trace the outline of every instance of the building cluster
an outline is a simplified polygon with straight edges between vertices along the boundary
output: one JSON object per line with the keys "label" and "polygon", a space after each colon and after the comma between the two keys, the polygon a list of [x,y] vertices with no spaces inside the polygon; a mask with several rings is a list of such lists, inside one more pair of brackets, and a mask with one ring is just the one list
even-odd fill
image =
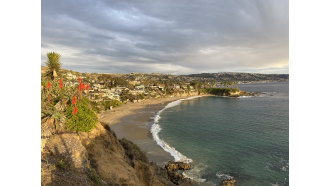
{"label": "building cluster", "polygon": [[[168,77],[168,76],[161,74],[137,74],[133,73],[129,74],[115,76],[117,79],[120,78],[126,83],[117,84],[116,79],[112,79],[112,75],[93,74],[73,72],[66,72],[64,78],[66,79],[65,84],[67,86],[79,86],[76,80],[80,77],[84,82],[89,84],[91,88],[88,95],[90,99],[97,102],[101,101],[110,100],[117,100],[123,102],[128,101],[137,102],[142,99],[149,98],[157,98],[161,97],[170,96],[169,97],[178,95],[187,94],[187,95],[196,93],[197,91],[196,87],[186,80],[184,81],[177,79],[173,78],[173,76]],[[122,99],[127,97],[127,96],[132,99]]]}
{"label": "building cluster", "polygon": [[199,93],[199,89],[204,88],[238,88],[238,84],[247,83],[242,81],[225,81],[204,75],[201,77],[186,75],[179,75],[159,74],[155,73],[149,74],[140,73],[120,74],[108,74],[86,73],[82,73],[71,71],[66,71],[65,76],[66,79],[65,84],[69,86],[78,86],[78,82],[76,81],[79,77],[83,79],[83,81],[89,84],[91,88],[89,95],[90,99],[96,101],[96,102],[110,100],[117,100],[123,102],[131,101],[133,102],[137,102],[142,99],[150,98],[169,97],[180,95],[195,95]]}

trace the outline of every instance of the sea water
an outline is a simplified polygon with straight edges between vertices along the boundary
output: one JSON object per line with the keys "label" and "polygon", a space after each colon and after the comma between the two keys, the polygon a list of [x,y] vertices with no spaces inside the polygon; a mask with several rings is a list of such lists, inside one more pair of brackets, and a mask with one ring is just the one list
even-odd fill
{"label": "sea water", "polygon": [[155,121],[151,128],[152,134],[158,145],[171,154],[176,161],[184,161],[192,163],[193,169],[184,173],[189,177],[199,182],[200,185],[218,185],[222,179],[233,178],[237,180],[237,185],[259,186],[257,185],[288,185],[289,180],[289,97],[288,82],[278,82],[276,83],[270,83],[239,85],[239,88],[251,92],[262,92],[261,96],[234,98],[209,96],[211,97],[197,97],[184,100],[179,100],[168,104],[165,108],[158,112],[154,119]]}

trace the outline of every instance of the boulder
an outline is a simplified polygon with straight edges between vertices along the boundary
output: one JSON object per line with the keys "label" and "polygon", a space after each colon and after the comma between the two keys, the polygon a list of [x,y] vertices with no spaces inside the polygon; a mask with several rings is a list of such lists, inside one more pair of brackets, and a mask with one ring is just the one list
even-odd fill
{"label": "boulder", "polygon": [[169,161],[170,162],[166,163],[165,168],[167,171],[168,177],[173,183],[179,185],[192,185],[191,181],[189,178],[185,178],[183,174],[182,174],[184,170],[189,170],[191,169],[191,165],[188,163],[181,162]]}
{"label": "boulder", "polygon": [[226,179],[222,181],[220,185],[223,186],[235,186],[236,180],[232,178],[233,179]]}
{"label": "boulder", "polygon": [[192,169],[191,168],[191,165],[189,163],[179,162],[169,161],[165,166],[165,168],[169,171],[185,170],[183,171],[188,170]]}

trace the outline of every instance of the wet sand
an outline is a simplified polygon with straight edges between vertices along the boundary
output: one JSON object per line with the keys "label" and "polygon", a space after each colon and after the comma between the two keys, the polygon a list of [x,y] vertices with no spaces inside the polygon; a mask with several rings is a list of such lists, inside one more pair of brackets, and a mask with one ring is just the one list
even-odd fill
{"label": "wet sand", "polygon": [[165,151],[154,141],[151,133],[150,128],[153,123],[153,117],[157,112],[165,107],[169,103],[176,100],[184,98],[191,97],[192,96],[186,96],[182,97],[162,98],[155,99],[143,100],[142,102],[134,103],[128,103],[114,109],[103,112],[100,117],[101,122],[108,124],[111,128],[117,135],[118,138],[125,138],[130,140],[136,144],[144,151],[151,162],[155,162],[159,165],[163,165],[170,160],[173,160],[173,158],[169,153]]}

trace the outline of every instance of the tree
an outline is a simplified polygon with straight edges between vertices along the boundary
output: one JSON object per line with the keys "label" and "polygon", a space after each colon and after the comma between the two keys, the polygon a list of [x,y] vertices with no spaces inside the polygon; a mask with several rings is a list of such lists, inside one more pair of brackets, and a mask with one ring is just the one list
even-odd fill
{"label": "tree", "polygon": [[48,76],[52,78],[53,81],[59,72],[60,68],[62,64],[60,61],[60,59],[61,55],[57,53],[53,52],[49,52],[48,54],[47,52],[48,61],[46,63],[47,67],[48,65],[48,70],[46,74]]}

